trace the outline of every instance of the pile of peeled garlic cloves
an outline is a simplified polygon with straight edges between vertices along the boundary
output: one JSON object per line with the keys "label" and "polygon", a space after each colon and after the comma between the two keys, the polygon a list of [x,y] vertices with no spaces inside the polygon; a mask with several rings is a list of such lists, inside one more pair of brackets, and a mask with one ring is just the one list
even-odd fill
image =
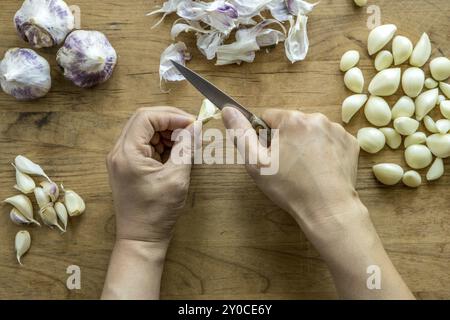
{"label": "pile of peeled garlic cloves", "polygon": [[[399,164],[387,163],[376,164],[373,168],[374,176],[384,185],[395,185],[401,181],[408,187],[417,188],[422,184],[422,175],[416,171],[428,168],[425,176],[427,181],[439,180],[444,174],[444,159],[450,157],[450,84],[445,82],[450,76],[450,60],[446,57],[435,57],[429,64],[430,76],[426,76],[423,68],[431,57],[432,47],[429,36],[424,32],[415,46],[406,36],[396,35],[397,27],[391,23],[374,28],[370,33],[368,39],[368,52],[374,59],[374,66],[378,72],[370,82],[368,88],[368,94],[364,92],[364,74],[357,66],[361,56],[357,50],[349,50],[341,57],[340,70],[345,73],[344,85],[355,94],[346,98],[342,105],[342,121],[348,124],[357,112],[364,107],[364,115],[372,127],[361,128],[356,136],[362,150],[372,154],[378,153],[387,145],[392,149],[400,149],[403,140],[405,161],[411,170],[405,171]],[[403,93],[391,109],[385,98],[397,94],[401,86]],[[432,111],[438,107],[440,111],[439,119],[432,117]],[[392,39],[392,50],[385,49]]]}
{"label": "pile of peeled garlic cloves", "polygon": [[[69,217],[74,217],[83,214],[85,210],[85,201],[75,192],[65,188],[61,185],[62,196],[60,190],[57,184],[55,183],[47,176],[42,168],[24,156],[18,155],[12,164],[16,173],[16,184],[14,188],[22,193],[8,198],[2,201],[12,206],[10,213],[10,218],[13,223],[22,226],[34,225],[39,227],[43,224],[53,229],[57,229],[64,233],[67,229]],[[29,249],[31,245],[31,237],[28,231],[19,231],[16,236],[15,241],[15,249],[18,262],[21,264],[21,258]],[[36,203],[38,207],[38,215],[41,221],[35,220],[33,205],[30,199],[31,196],[35,198]]]}

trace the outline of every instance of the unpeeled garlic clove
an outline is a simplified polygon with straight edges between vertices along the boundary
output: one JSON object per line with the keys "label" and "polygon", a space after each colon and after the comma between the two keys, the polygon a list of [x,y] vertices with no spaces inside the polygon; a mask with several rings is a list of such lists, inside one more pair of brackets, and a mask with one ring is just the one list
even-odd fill
{"label": "unpeeled garlic clove", "polygon": [[399,87],[401,79],[401,68],[391,68],[383,70],[376,75],[372,80],[369,86],[369,91],[372,95],[381,96],[389,96],[395,94]]}
{"label": "unpeeled garlic clove", "polygon": [[67,210],[64,204],[60,202],[56,202],[54,206],[57,216],[59,220],[63,224],[64,230],[65,232],[67,228],[68,219],[68,215]]}
{"label": "unpeeled garlic clove", "polygon": [[46,175],[44,171],[41,167],[22,155],[20,155],[15,158],[15,166],[22,172],[26,174],[40,176],[44,177],[50,182],[51,182],[50,178]]}
{"label": "unpeeled garlic clove", "polygon": [[11,165],[15,168],[16,174],[16,184],[14,188],[25,194],[27,194],[32,193],[34,189],[36,186],[34,181],[31,177],[24,173],[19,170],[14,164]]}
{"label": "unpeeled garlic clove", "polygon": [[386,139],[384,135],[380,130],[374,128],[366,127],[368,128],[363,128],[358,131],[357,135],[357,139],[360,146],[363,150],[369,153],[374,154],[380,151],[384,147],[386,143]]}
{"label": "unpeeled garlic clove", "polygon": [[441,119],[435,122],[437,128],[439,133],[441,134],[445,134],[449,132],[450,130],[450,120],[446,119]]}
{"label": "unpeeled garlic clove", "polygon": [[57,219],[57,214],[54,207],[50,206],[47,206],[39,211],[39,214],[44,224],[50,227],[56,227],[62,231],[62,233],[66,231],[58,224]]}
{"label": "unpeeled garlic clove", "polygon": [[400,146],[402,141],[402,137],[401,136],[398,132],[391,128],[385,127],[387,128],[383,128],[379,129],[384,135],[385,136],[387,145],[392,149],[398,149]]}
{"label": "unpeeled garlic clove", "polygon": [[407,136],[414,134],[418,129],[420,124],[417,120],[407,117],[400,117],[396,119],[395,119],[393,124],[395,129],[398,133],[402,135]]}
{"label": "unpeeled garlic clove", "polygon": [[364,112],[367,119],[370,123],[376,126],[386,126],[390,122],[392,118],[392,114],[389,106],[386,101],[382,98],[377,96],[371,96],[368,100],[365,107]]}
{"label": "unpeeled garlic clove", "polygon": [[45,192],[43,188],[38,187],[34,189],[34,193],[36,201],[40,209],[42,209],[48,207],[51,203],[50,196]]}
{"label": "unpeeled garlic clove", "polygon": [[404,171],[399,165],[388,163],[384,163],[382,164],[378,164],[373,167],[373,171],[375,176],[377,180],[386,185],[391,186],[396,184],[399,183],[403,176],[404,172]]}
{"label": "unpeeled garlic clove", "polygon": [[388,68],[392,65],[393,61],[393,57],[390,51],[386,50],[382,50],[384,51],[380,51],[377,55],[374,62],[374,65],[377,71],[381,71]]}
{"label": "unpeeled garlic clove", "polygon": [[397,27],[392,24],[385,24],[387,25],[382,25],[373,29],[370,33],[368,39],[368,51],[371,56],[381,50],[383,47],[387,45],[389,41],[393,38],[396,31],[397,31]]}
{"label": "unpeeled garlic clove", "polygon": [[440,106],[440,111],[443,116],[448,119],[450,119],[450,100],[444,100],[446,101],[441,101]]}
{"label": "unpeeled garlic clove", "polygon": [[418,188],[422,183],[422,179],[420,175],[417,171],[411,170],[405,173],[402,179],[402,182],[407,186],[411,188]]}
{"label": "unpeeled garlic clove", "polygon": [[450,134],[433,134],[427,138],[427,142],[426,142],[428,147],[435,156],[439,158],[445,158],[450,157]]}
{"label": "unpeeled garlic clove", "polygon": [[347,97],[342,104],[342,121],[345,123],[349,123],[351,119],[362,107],[367,101],[368,100],[368,96],[364,94],[358,94]]}
{"label": "unpeeled garlic clove", "polygon": [[402,96],[396,103],[393,107],[392,110],[392,118],[395,119],[399,117],[411,117],[414,115],[415,111],[415,104],[413,100],[410,97],[406,96]]}
{"label": "unpeeled garlic clove", "polygon": [[426,142],[427,136],[422,132],[415,132],[415,133],[406,137],[404,143],[404,147],[407,148],[412,145],[417,144],[423,144]]}
{"label": "unpeeled garlic clove", "polygon": [[393,41],[393,45],[392,46],[394,61],[395,65],[399,65],[403,63],[409,59],[413,50],[413,45],[411,41],[406,37],[402,36],[396,36]]}
{"label": "unpeeled garlic clove", "polygon": [[358,51],[354,50],[350,50],[343,54],[343,55],[340,62],[340,71],[345,72],[349,70],[357,65],[360,59],[360,55]]}
{"label": "unpeeled garlic clove", "polygon": [[362,93],[364,85],[364,77],[362,72],[359,68],[355,67],[353,67],[345,73],[344,80],[344,82],[347,88],[351,91],[357,93]]}
{"label": "unpeeled garlic clove", "polygon": [[40,183],[40,184],[44,192],[49,196],[51,201],[54,202],[59,198],[59,189],[56,183],[45,181],[44,181]]}
{"label": "unpeeled garlic clove", "polygon": [[431,43],[429,38],[427,34],[423,32],[423,34],[414,48],[410,58],[410,65],[417,67],[422,67],[427,62],[431,55]]}
{"label": "unpeeled garlic clove", "polygon": [[65,190],[63,186],[61,186],[63,191],[64,191],[64,203],[66,207],[68,213],[70,217],[78,216],[84,213],[85,209],[85,203],[84,201],[77,193],[72,190]]}
{"label": "unpeeled garlic clove", "polygon": [[424,86],[425,79],[425,75],[422,69],[414,67],[405,70],[402,77],[402,86],[404,93],[408,96],[412,98],[416,98],[421,92]]}
{"label": "unpeeled garlic clove", "polygon": [[15,248],[17,261],[18,261],[20,265],[23,265],[21,261],[22,256],[30,249],[31,243],[31,237],[28,231],[20,231],[16,234],[15,239]]}
{"label": "unpeeled garlic clove", "polygon": [[428,115],[423,118],[423,122],[426,129],[431,133],[438,133],[439,131],[437,128],[435,121],[429,116]]}
{"label": "unpeeled garlic clove", "polygon": [[443,94],[449,99],[450,99],[450,84],[444,82],[440,82],[439,85],[439,87]]}
{"label": "unpeeled garlic clove", "polygon": [[405,158],[406,162],[411,168],[416,169],[422,169],[430,165],[433,159],[432,154],[428,148],[426,146],[422,145],[410,145],[405,151]]}
{"label": "unpeeled garlic clove", "polygon": [[23,195],[18,195],[5,199],[3,202],[7,203],[18,209],[19,212],[26,218],[30,221],[38,225],[40,224],[38,222],[34,220],[33,213],[33,209],[32,204],[30,200],[27,196]]}
{"label": "unpeeled garlic clove", "polygon": [[449,59],[445,57],[440,57],[433,59],[430,63],[430,70],[432,75],[435,80],[440,81],[446,80],[446,79],[450,77],[450,59]]}
{"label": "unpeeled garlic clove", "polygon": [[10,212],[10,218],[12,222],[18,225],[28,225],[33,223],[38,225],[39,226],[41,225],[36,221],[35,220],[31,221],[28,219],[23,215],[20,212],[17,208],[13,207],[11,211]]}
{"label": "unpeeled garlic clove", "polygon": [[367,4],[367,0],[354,0],[354,2],[357,6],[362,7],[366,5]]}
{"label": "unpeeled garlic clove", "polygon": [[427,180],[429,181],[433,181],[437,180],[442,177],[442,176],[444,173],[444,164],[442,159],[440,158],[436,158],[432,165],[429,169],[426,175]]}
{"label": "unpeeled garlic clove", "polygon": [[425,87],[428,89],[433,89],[438,87],[439,83],[432,78],[427,78],[425,81]]}
{"label": "unpeeled garlic clove", "polygon": [[417,120],[421,121],[437,104],[439,92],[440,91],[436,88],[437,89],[432,89],[424,92],[417,97],[415,101],[416,107],[416,116]]}

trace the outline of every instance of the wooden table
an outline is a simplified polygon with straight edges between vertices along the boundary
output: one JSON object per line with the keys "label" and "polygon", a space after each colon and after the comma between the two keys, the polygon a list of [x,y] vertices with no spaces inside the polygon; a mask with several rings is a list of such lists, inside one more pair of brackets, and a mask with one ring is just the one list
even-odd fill
{"label": "wooden table", "polygon": [[[128,118],[135,109],[143,106],[174,105],[196,114],[202,98],[188,83],[173,84],[170,95],[160,92],[158,71],[160,52],[170,44],[170,18],[154,31],[149,28],[156,20],[143,15],[162,1],[107,1],[77,0],[68,3],[81,6],[82,28],[104,31],[119,53],[119,63],[112,80],[92,90],[82,90],[65,81],[55,63],[55,49],[38,51],[52,63],[53,88],[48,96],[33,103],[22,103],[0,93],[0,199],[13,195],[14,173],[9,163],[20,153],[43,165],[50,177],[79,192],[86,200],[88,209],[84,216],[71,220],[68,232],[62,235],[45,227],[30,229],[34,244],[21,267],[16,263],[13,247],[14,234],[21,228],[10,223],[8,206],[0,206],[0,299],[96,299],[100,295],[114,239],[114,214],[105,165],[105,157]],[[166,299],[190,298],[278,299],[335,298],[336,294],[327,267],[291,218],[268,200],[255,186],[241,166],[197,166],[193,169],[191,186],[185,214],[179,220],[167,260],[162,287],[162,297]],[[205,75],[257,113],[271,107],[324,113],[337,122],[340,118],[340,104],[349,93],[343,87],[343,77],[338,68],[339,59],[346,50],[357,49],[362,53],[361,67],[368,81],[375,73],[366,51],[368,15],[365,8],[358,9],[348,0],[323,0],[310,17],[309,28],[311,47],[306,61],[292,65],[286,60],[282,44],[270,53],[259,52],[255,63],[238,66],[217,67],[200,56],[190,35],[182,35],[195,56],[189,66]],[[358,190],[371,215],[390,256],[409,286],[418,298],[450,298],[450,185],[449,162],[446,161],[447,174],[438,181],[414,190],[403,187],[382,187],[373,178],[370,167],[381,161],[394,161],[404,165],[401,151],[384,150],[377,156],[361,155]],[[400,33],[416,41],[425,30],[431,36],[434,56],[449,55],[450,1],[388,0],[370,1],[380,6],[382,23],[396,23]],[[11,47],[28,47],[16,34],[11,21],[21,1],[3,0],[0,15],[0,55]],[[66,285],[68,265],[78,265],[81,269],[81,290],[67,290]],[[366,124],[361,114],[347,128],[353,133]],[[211,125],[222,127],[220,122]]]}

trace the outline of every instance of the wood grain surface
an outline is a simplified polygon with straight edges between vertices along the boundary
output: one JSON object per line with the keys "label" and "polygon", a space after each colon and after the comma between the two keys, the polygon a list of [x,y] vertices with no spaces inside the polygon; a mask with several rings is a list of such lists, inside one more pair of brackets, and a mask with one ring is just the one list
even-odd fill
{"label": "wood grain surface", "polygon": [[[160,53],[171,43],[169,32],[173,19],[169,18],[158,29],[149,29],[156,20],[144,15],[163,1],[69,0],[69,4],[81,7],[82,28],[104,31],[119,53],[119,63],[112,80],[92,90],[81,90],[63,79],[55,62],[56,49],[38,50],[52,65],[53,88],[48,96],[36,102],[21,103],[0,92],[0,200],[13,195],[14,173],[10,164],[16,155],[23,154],[41,164],[52,178],[79,192],[86,199],[87,211],[81,218],[71,220],[68,232],[62,235],[47,228],[30,228],[34,243],[21,268],[16,262],[13,247],[14,236],[20,228],[9,221],[7,205],[0,206],[0,299],[97,299],[100,295],[114,239],[114,214],[105,165],[105,157],[130,115],[141,106],[173,105],[196,114],[202,98],[188,83],[173,84],[170,95],[160,92],[158,70]],[[197,166],[193,169],[188,204],[178,223],[165,268],[162,287],[162,298],[304,299],[337,298],[327,267],[292,219],[268,200],[255,186],[242,167],[237,166]],[[309,19],[310,53],[305,61],[293,65],[285,58],[282,44],[269,53],[261,51],[252,65],[217,67],[199,54],[191,35],[183,35],[194,56],[189,66],[203,74],[258,114],[267,108],[299,109],[305,112],[322,112],[335,121],[340,121],[340,104],[349,93],[343,86],[343,77],[338,67],[340,57],[348,49],[358,49],[362,54],[361,67],[368,81],[375,73],[365,47],[368,33],[366,8],[356,8],[351,0],[322,0]],[[450,164],[446,161],[446,175],[438,181],[413,190],[400,186],[384,188],[374,180],[370,167],[379,162],[393,161],[404,165],[402,152],[386,150],[375,156],[361,154],[358,189],[392,260],[418,298],[450,298]],[[450,2],[446,0],[368,0],[381,8],[381,23],[396,23],[400,33],[416,42],[424,31],[430,35],[433,45],[433,56],[449,56]],[[2,0],[0,15],[0,56],[10,47],[29,47],[15,34],[12,19],[21,2],[17,0]],[[70,265],[79,265],[82,273],[81,290],[66,289],[66,268]],[[360,113],[347,128],[352,134],[367,124]],[[221,123],[215,122],[211,126],[223,127]]]}

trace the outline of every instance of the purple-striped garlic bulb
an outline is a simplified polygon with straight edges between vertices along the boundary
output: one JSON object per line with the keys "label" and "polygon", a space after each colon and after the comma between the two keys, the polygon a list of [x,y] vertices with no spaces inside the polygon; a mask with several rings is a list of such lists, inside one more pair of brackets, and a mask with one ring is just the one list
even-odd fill
{"label": "purple-striped garlic bulb", "polygon": [[80,87],[87,88],[95,86],[108,80],[112,74],[117,61],[117,53],[103,33],[96,31],[91,31],[77,30],[70,34],[67,38],[63,47],[60,48],[57,54],[57,62],[64,72],[64,76],[76,85]]}
{"label": "purple-striped garlic bulb", "polygon": [[35,48],[44,48],[59,45],[63,42],[69,32],[73,30],[75,25],[75,18],[67,4],[62,0],[25,0],[22,6],[17,12],[14,18],[15,26],[19,34],[25,41],[29,43]]}
{"label": "purple-striped garlic bulb", "polygon": [[0,63],[0,83],[4,92],[13,96],[19,100],[33,100],[45,96],[51,88],[51,82],[50,67],[47,61],[33,50],[29,49],[14,48],[7,51],[4,58]]}

